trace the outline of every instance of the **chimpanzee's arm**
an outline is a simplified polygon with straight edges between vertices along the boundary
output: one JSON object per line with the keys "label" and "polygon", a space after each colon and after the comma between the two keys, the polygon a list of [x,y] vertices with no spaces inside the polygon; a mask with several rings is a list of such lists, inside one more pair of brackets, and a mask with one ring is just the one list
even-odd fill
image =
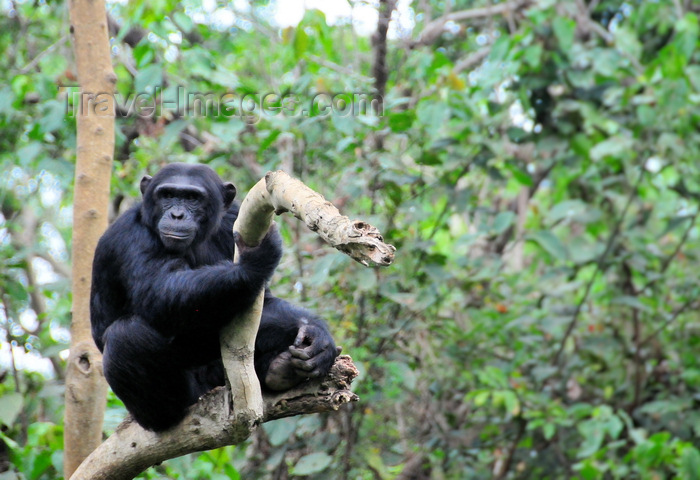
{"label": "chimpanzee's arm", "polygon": [[223,261],[217,264],[203,266],[191,269],[185,259],[150,250],[142,254],[135,254],[121,265],[121,278],[127,283],[126,287],[132,307],[146,321],[165,335],[171,335],[191,329],[202,328],[219,328],[236,314],[245,310],[251,306],[257,294],[271,277],[281,257],[281,240],[277,230],[271,230],[258,247],[250,248],[239,242],[240,260],[236,265],[231,261]]}
{"label": "chimpanzee's arm", "polygon": [[286,390],[307,379],[326,376],[339,352],[325,322],[320,318],[307,310],[275,297],[268,290],[266,292],[260,328],[256,339],[255,362],[256,371],[264,387],[270,390]]}

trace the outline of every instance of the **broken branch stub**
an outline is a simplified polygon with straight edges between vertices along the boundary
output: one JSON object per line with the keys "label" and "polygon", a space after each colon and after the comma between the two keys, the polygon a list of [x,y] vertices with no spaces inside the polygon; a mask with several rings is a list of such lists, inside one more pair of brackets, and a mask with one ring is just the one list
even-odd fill
{"label": "broken branch stub", "polygon": [[389,266],[394,259],[395,246],[385,243],[382,236],[377,228],[365,222],[356,220],[351,222],[348,217],[341,215],[336,207],[322,196],[297,179],[291,177],[283,171],[276,171],[266,173],[265,179],[271,202],[277,215],[288,211],[305,223],[308,228],[316,233],[326,242],[365,266],[375,265],[382,266]]}

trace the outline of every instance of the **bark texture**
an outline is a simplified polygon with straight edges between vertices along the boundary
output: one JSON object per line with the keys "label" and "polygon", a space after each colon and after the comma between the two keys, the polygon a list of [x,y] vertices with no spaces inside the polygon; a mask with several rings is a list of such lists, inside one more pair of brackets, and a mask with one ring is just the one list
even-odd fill
{"label": "bark texture", "polygon": [[281,171],[268,173],[264,179],[271,203],[278,215],[287,211],[306,224],[309,229],[315,232],[327,243],[364,265],[388,266],[393,262],[396,249],[393,245],[386,244],[377,228],[361,220],[352,220],[342,215],[333,204],[298,180]]}
{"label": "bark texture", "polygon": [[[263,402],[261,389],[254,367],[254,353],[255,341],[261,318],[264,292],[261,291],[251,309],[247,312],[233,319],[221,333],[221,353],[229,384],[232,399],[236,407],[236,414],[239,422],[252,426],[261,420],[263,413]],[[245,244],[252,247],[259,245],[272,224],[274,209],[270,203],[264,180],[260,180],[251,190],[241,203],[239,213],[233,228],[234,232],[238,233]],[[238,262],[238,249],[233,260]]]}
{"label": "bark texture", "polygon": [[[66,371],[64,476],[68,478],[78,466],[101,442],[107,384],[103,378],[101,356],[92,339],[90,330],[89,305],[92,263],[96,244],[107,225],[110,178],[114,147],[114,120],[113,93],[116,79],[111,62],[105,4],[103,0],[71,0],[70,5],[70,18],[78,80],[81,90],[81,104],[77,116],[77,157],[75,174],[72,261],[73,261],[72,288],[73,295],[70,354]],[[99,97],[99,104],[91,101]]]}

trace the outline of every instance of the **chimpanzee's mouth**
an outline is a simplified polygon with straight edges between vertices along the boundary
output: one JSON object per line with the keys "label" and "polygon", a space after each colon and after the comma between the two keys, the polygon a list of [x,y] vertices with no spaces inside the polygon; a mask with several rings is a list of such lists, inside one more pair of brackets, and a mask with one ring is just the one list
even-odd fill
{"label": "chimpanzee's mouth", "polygon": [[181,240],[185,239],[190,238],[191,234],[187,233],[171,232],[163,232],[161,235],[164,237],[173,239],[177,240]]}

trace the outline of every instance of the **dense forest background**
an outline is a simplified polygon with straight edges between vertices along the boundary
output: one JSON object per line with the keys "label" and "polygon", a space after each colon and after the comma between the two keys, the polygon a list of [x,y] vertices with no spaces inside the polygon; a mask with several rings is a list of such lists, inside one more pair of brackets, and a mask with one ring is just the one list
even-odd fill
{"label": "dense forest background", "polygon": [[[170,162],[203,162],[237,185],[241,196],[268,170],[282,168],[327,197],[347,215],[370,221],[398,248],[394,266],[369,271],[327,248],[295,221],[280,219],[286,253],[274,281],[274,293],[319,312],[362,372],[353,389],[362,399],[336,413],[291,418],[264,424],[246,444],[174,459],[148,470],[141,478],[204,479],[631,479],[700,478],[700,284],[700,231],[697,224],[700,198],[700,6],[691,0],[367,1],[291,2],[137,0],[108,3],[118,95],[117,140],[111,189],[113,216],[138,200],[139,178]],[[0,163],[0,480],[62,478],[64,366],[69,342],[72,202],[77,94],[66,1],[54,0],[0,2]],[[110,434],[125,414],[123,405],[110,393],[104,428]],[[236,109],[205,108],[224,96]],[[199,102],[185,102],[189,93],[202,95]]]}

